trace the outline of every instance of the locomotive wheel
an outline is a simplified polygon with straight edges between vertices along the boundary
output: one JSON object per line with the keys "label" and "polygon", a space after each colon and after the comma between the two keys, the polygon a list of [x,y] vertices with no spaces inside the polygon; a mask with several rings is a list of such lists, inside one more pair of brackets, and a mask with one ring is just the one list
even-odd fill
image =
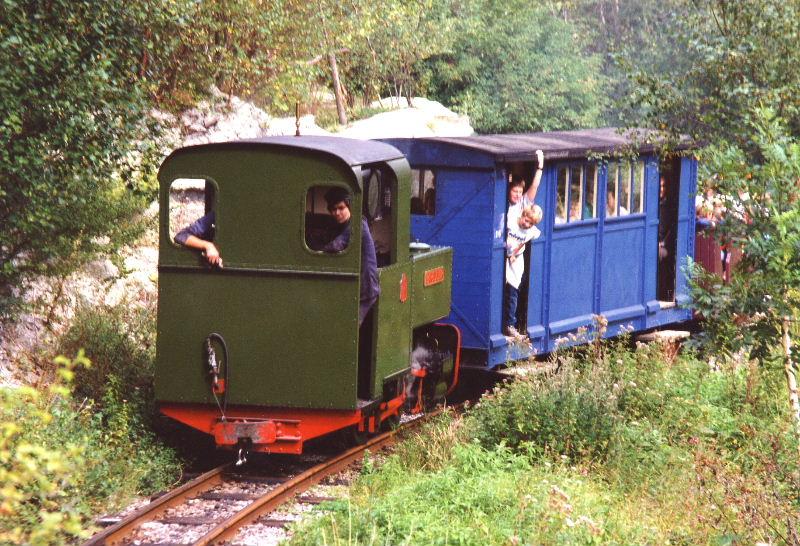
{"label": "locomotive wheel", "polygon": [[382,422],[380,427],[381,431],[387,432],[395,429],[399,427],[400,423],[400,415],[396,414],[388,417]]}
{"label": "locomotive wheel", "polygon": [[356,445],[362,445],[366,443],[369,439],[371,435],[366,431],[358,431],[358,425],[355,425],[349,428],[349,436],[351,441]]}

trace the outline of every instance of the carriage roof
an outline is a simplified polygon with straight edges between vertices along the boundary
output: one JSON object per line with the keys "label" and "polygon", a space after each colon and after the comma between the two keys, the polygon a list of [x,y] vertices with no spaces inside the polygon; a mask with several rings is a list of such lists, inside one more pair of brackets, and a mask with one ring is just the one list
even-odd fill
{"label": "carriage roof", "polygon": [[[419,138],[414,140],[439,143],[470,149],[493,156],[496,161],[504,162],[527,161],[535,160],[535,150],[542,150],[549,159],[561,158],[565,159],[586,157],[591,154],[606,154],[623,151],[630,147],[642,153],[651,152],[666,143],[663,133],[650,129],[633,129],[625,130],[610,128],[497,135],[480,135],[464,137],[439,137]],[[677,143],[672,143],[672,150],[686,150],[696,146],[687,136],[681,136]]]}

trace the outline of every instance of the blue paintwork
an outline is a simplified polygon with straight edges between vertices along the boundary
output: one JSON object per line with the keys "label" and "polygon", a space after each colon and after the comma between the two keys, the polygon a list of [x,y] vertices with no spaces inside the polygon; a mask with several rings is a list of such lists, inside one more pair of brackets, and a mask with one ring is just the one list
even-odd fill
{"label": "blue paintwork", "polygon": [[696,189],[696,161],[689,157],[682,159],[679,196],[676,295],[677,306],[663,309],[657,298],[659,187],[658,158],[651,154],[638,157],[645,162],[643,213],[606,219],[606,168],[598,168],[597,218],[556,226],[555,221],[557,168],[577,161],[549,160],[546,165],[536,202],[543,208],[542,236],[531,244],[530,253],[527,331],[533,350],[510,345],[501,332],[504,274],[504,227],[507,202],[507,176],[504,165],[489,153],[465,148],[452,143],[401,139],[385,139],[405,154],[413,169],[431,168],[436,174],[436,216],[411,215],[411,239],[454,248],[452,313],[447,319],[462,330],[463,347],[485,352],[487,366],[494,366],[535,353],[549,352],[582,327],[592,326],[594,314],[603,314],[609,321],[607,336],[630,330],[637,331],[691,319],[688,284],[684,268],[688,257],[694,257],[694,196]]}

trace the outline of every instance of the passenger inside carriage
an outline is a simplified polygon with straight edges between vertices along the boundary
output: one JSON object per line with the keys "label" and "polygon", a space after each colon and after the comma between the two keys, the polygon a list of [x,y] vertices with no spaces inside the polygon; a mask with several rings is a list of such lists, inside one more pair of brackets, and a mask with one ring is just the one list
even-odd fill
{"label": "passenger inside carriage", "polygon": [[509,205],[507,214],[506,237],[506,259],[503,312],[503,334],[510,337],[517,337],[521,335],[517,329],[519,323],[517,311],[520,285],[525,268],[525,250],[527,243],[531,240],[539,237],[540,231],[534,226],[542,220],[542,209],[534,203],[542,177],[544,162],[544,153],[540,150],[536,150],[537,166],[530,187],[524,192],[525,185],[524,178],[520,177],[513,178],[509,186],[508,195]]}
{"label": "passenger inside carriage", "polygon": [[628,211],[626,207],[622,206],[619,207],[619,212],[617,209],[617,203],[615,191],[613,189],[609,189],[607,196],[606,205],[607,203],[606,217],[610,217],[623,216],[628,215]]}
{"label": "passenger inside carriage", "polygon": [[517,309],[520,285],[524,271],[524,252],[528,242],[539,237],[541,232],[535,225],[542,220],[542,209],[537,205],[523,208],[519,216],[514,215],[509,218],[509,224],[507,232],[506,249],[506,282],[504,294],[503,334],[510,337],[517,337],[521,335],[517,329],[518,324]]}

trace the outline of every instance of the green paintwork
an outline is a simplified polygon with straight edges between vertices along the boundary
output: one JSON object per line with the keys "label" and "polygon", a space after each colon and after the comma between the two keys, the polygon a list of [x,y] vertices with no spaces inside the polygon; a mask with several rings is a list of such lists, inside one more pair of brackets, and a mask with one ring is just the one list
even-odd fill
{"label": "green paintwork", "polygon": [[[355,210],[360,210],[360,188],[352,168],[324,155],[247,148],[219,150],[195,148],[174,156],[163,165],[159,175],[161,183],[161,229],[156,394],[159,401],[212,402],[202,344],[208,334],[218,331],[225,339],[231,356],[227,403],[350,409],[356,407],[358,281],[360,258],[360,223],[354,221],[351,245],[340,255],[314,253],[304,246],[305,195],[310,186],[336,183],[351,190]],[[224,259],[224,270],[214,270],[204,266],[196,251],[177,246],[169,239],[167,221],[170,182],[177,178],[207,178],[217,186],[217,229],[215,241]]]}
{"label": "green paintwork", "polygon": [[[351,166],[331,155],[306,149],[274,148],[244,143],[225,147],[198,147],[181,150],[166,160],[159,173],[161,208],[156,396],[158,401],[213,404],[204,346],[207,335],[216,332],[224,338],[229,350],[227,404],[279,407],[346,409],[357,408],[358,303],[359,293],[362,165]],[[376,305],[375,316],[372,398],[381,396],[384,379],[408,369],[413,328],[449,314],[452,250],[436,249],[422,253],[409,254],[410,192],[410,169],[404,158],[383,163],[395,176],[388,176],[394,198],[393,215],[388,219],[393,233],[390,252],[392,265],[379,269],[381,295]],[[177,178],[203,178],[215,186],[216,242],[225,263],[223,270],[208,268],[197,252],[174,244],[170,239],[168,221],[169,185]],[[318,185],[340,185],[352,193],[352,239],[347,251],[336,255],[310,251],[305,245],[304,224],[307,190]],[[447,269],[444,281],[432,287],[422,287],[424,271],[441,265]],[[402,275],[406,275],[409,295],[405,302],[399,301]]]}
{"label": "green paintwork", "polygon": [[[376,305],[375,314],[378,326],[375,336],[376,373],[373,388],[373,397],[381,395],[384,378],[409,367],[411,347],[411,329],[409,323],[412,307],[410,285],[410,263],[406,262],[379,269],[381,289],[381,294]],[[401,280],[404,273],[409,282],[408,299],[404,302],[400,301]]]}
{"label": "green paintwork", "polygon": [[[413,305],[410,326],[414,328],[437,320],[450,313],[450,300],[452,281],[452,261],[453,253],[451,247],[433,249],[427,252],[415,253],[412,257],[413,265],[410,296],[413,301]],[[424,286],[424,275],[426,271],[434,270],[439,267],[444,268],[445,274],[442,282],[428,286]]]}

